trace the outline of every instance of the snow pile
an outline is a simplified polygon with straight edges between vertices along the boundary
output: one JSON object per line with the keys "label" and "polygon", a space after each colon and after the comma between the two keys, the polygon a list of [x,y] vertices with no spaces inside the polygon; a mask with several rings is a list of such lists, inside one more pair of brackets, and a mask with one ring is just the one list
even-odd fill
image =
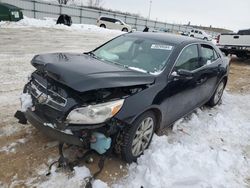
{"label": "snow pile", "polygon": [[31,18],[24,16],[24,19],[21,20],[17,22],[8,22],[4,21],[0,22],[0,28],[21,28],[30,27],[47,28],[62,29],[72,31],[77,31],[90,32],[101,33],[120,34],[124,33],[122,31],[114,30],[107,29],[99,27],[95,25],[83,24],[72,24],[70,27],[62,24],[56,24],[56,18],[51,18],[37,19]]}
{"label": "snow pile", "polygon": [[138,164],[132,164],[129,168],[128,177],[115,185],[116,188],[127,187],[132,187],[137,188],[143,186],[144,188],[159,187],[190,187],[194,188],[199,187],[245,187],[247,179],[250,173],[250,152],[249,148],[250,142],[250,96],[235,96],[226,94],[222,105],[213,109],[200,109],[191,115],[190,119],[183,119],[176,123],[172,134],[168,136],[163,136],[159,137],[155,135],[152,144],[145,154],[138,159]]}

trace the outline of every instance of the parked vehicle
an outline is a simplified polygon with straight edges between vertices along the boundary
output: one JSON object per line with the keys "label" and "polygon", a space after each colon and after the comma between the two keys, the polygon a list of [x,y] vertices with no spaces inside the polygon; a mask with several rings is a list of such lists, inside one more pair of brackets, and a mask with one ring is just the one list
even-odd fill
{"label": "parked vehicle", "polygon": [[18,21],[22,19],[23,19],[23,14],[20,8],[17,7],[13,5],[5,3],[0,3],[0,21]]}
{"label": "parked vehicle", "polygon": [[212,40],[212,37],[205,32],[205,31],[197,29],[192,29],[189,35],[191,37],[193,37],[199,39],[210,41]]}
{"label": "parked vehicle", "polygon": [[240,58],[249,58],[250,56],[250,29],[248,30],[241,30],[237,33],[224,33],[218,36],[217,41],[217,45],[220,49],[221,51],[225,53],[225,55],[232,54],[233,54]]}
{"label": "parked vehicle", "polygon": [[[102,154],[112,146],[122,157],[127,162],[135,161],[148,147],[155,132],[172,125],[175,121],[188,114],[198,107],[207,104],[211,106],[217,105],[221,99],[228,78],[229,64],[228,59],[222,55],[221,51],[212,43],[178,35],[158,33],[149,33],[138,32],[121,35],[90,52],[82,54],[57,53],[37,55],[32,59],[31,63],[36,69],[32,74],[29,81],[24,88],[24,92],[21,98],[23,110],[15,115],[21,120],[20,113],[34,126],[47,135],[61,142],[93,149]],[[102,141],[98,140],[101,136]]]}
{"label": "parked vehicle", "polygon": [[114,18],[107,17],[101,16],[97,21],[97,26],[104,28],[120,30],[126,32],[130,32],[132,30],[131,26],[122,21],[122,20]]}

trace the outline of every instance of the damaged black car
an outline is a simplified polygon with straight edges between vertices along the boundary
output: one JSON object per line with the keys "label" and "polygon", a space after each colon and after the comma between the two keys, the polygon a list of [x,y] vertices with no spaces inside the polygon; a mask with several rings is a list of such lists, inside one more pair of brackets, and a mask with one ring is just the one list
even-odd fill
{"label": "damaged black car", "polygon": [[133,162],[148,148],[154,133],[172,125],[176,121],[204,104],[215,106],[220,102],[228,78],[229,64],[218,48],[211,43],[187,37],[169,34],[153,33],[138,33],[125,34],[117,37],[90,52],[81,54],[63,53],[57,53],[37,55],[32,59],[31,63],[36,69],[29,78],[29,82],[25,86],[21,98],[22,108],[16,114],[22,124],[28,122],[48,136],[61,142],[94,150],[102,154],[111,148],[121,155],[126,162]]}

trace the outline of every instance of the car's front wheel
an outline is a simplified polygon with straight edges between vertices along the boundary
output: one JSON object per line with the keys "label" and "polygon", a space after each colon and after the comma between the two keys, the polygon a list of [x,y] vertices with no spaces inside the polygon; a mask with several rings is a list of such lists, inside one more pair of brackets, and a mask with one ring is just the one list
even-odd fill
{"label": "car's front wheel", "polygon": [[121,154],[123,159],[128,163],[135,162],[139,156],[143,154],[144,150],[147,149],[151,142],[154,132],[156,125],[156,118],[153,112],[149,111],[140,116],[130,127],[125,128],[123,135],[123,143],[121,147]]}
{"label": "car's front wheel", "polygon": [[207,104],[212,107],[217,105],[220,101],[222,97],[224,89],[226,84],[225,80],[222,80],[217,87],[213,95],[210,100],[209,100]]}

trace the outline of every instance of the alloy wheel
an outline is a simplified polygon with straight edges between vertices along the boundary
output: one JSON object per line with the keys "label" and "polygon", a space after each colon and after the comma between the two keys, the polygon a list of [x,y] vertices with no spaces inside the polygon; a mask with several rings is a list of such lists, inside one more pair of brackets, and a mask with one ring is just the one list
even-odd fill
{"label": "alloy wheel", "polygon": [[150,142],[153,135],[154,129],[154,121],[151,117],[147,117],[142,121],[138,127],[133,140],[132,145],[132,152],[133,156],[138,156],[144,152],[144,151],[148,146]]}

